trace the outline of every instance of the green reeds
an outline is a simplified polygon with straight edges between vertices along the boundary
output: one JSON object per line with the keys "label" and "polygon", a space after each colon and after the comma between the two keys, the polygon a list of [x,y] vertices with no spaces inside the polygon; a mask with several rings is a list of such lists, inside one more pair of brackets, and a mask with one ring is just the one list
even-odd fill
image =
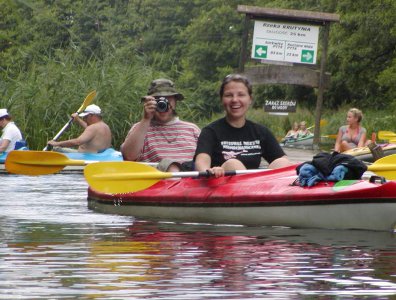
{"label": "green reeds", "polygon": [[[78,57],[66,56],[60,57],[48,57],[40,64],[34,62],[27,71],[21,71],[16,76],[10,74],[5,93],[0,101],[1,107],[8,108],[16,123],[20,128],[28,142],[30,149],[40,150],[64,125],[68,120],[73,112],[77,111],[85,97],[92,90],[97,90],[97,96],[93,102],[102,108],[104,119],[113,130],[114,146],[118,147],[125,137],[131,124],[139,120],[142,112],[141,108],[140,97],[145,94],[150,81],[158,75],[140,61],[120,61],[117,57],[109,56],[100,61],[96,60],[90,60],[84,64],[80,63]],[[65,132],[61,139],[73,138],[81,133],[81,127],[72,125],[69,130]]]}

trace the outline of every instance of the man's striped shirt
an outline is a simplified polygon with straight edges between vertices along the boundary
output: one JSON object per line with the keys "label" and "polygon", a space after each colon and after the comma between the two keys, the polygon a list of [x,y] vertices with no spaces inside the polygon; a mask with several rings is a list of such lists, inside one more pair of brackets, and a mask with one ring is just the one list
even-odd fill
{"label": "man's striped shirt", "polygon": [[[200,133],[200,129],[193,123],[182,121],[177,118],[176,119],[165,124],[159,124],[152,121],[145,137],[143,148],[137,160],[139,161],[152,162],[158,162],[162,159],[167,158],[180,162],[191,161],[193,158],[195,153],[198,137]],[[131,130],[134,130],[135,124]]]}

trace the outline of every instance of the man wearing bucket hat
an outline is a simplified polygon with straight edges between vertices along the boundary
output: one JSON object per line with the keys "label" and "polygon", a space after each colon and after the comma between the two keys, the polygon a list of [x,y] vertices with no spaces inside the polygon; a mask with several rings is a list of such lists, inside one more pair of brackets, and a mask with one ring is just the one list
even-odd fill
{"label": "man wearing bucket hat", "polygon": [[[112,146],[111,144],[112,136],[110,128],[102,119],[102,114],[99,106],[93,104],[86,107],[86,109],[81,113],[72,115],[74,121],[84,128],[85,128],[82,134],[76,138],[63,141],[53,141],[55,140],[48,141],[48,144],[54,146],[53,151],[64,152],[84,152],[95,153],[103,151]],[[78,147],[78,149],[68,148],[69,147]]]}
{"label": "man wearing bucket hat", "polygon": [[151,82],[147,95],[141,98],[143,105],[143,116],[140,121],[132,126],[124,142],[121,146],[121,151],[125,160],[148,162],[159,162],[158,170],[167,171],[178,171],[188,164],[186,162],[192,161],[195,151],[197,140],[201,130],[194,124],[180,120],[176,112],[176,108],[177,102],[183,100],[184,96],[176,90],[172,81],[167,79],[156,79]]}
{"label": "man wearing bucket hat", "polygon": [[21,142],[23,141],[23,137],[21,132],[19,128],[16,126],[8,112],[7,109],[0,109],[0,127],[3,128],[3,132],[0,141],[0,153],[3,152],[8,152],[14,150],[16,147],[17,142]]}

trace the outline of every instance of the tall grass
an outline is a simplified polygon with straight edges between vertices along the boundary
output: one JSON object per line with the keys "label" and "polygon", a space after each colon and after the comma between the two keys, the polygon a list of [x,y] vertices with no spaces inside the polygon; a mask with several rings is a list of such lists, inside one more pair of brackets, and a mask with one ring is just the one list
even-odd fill
{"label": "tall grass", "polygon": [[[28,72],[20,72],[14,79],[9,76],[6,91],[0,102],[1,107],[8,108],[14,120],[24,134],[31,149],[43,149],[48,140],[53,138],[69,119],[71,114],[79,108],[87,94],[93,90],[97,90],[97,96],[93,102],[101,107],[104,114],[104,119],[113,129],[113,142],[115,147],[119,147],[132,123],[140,119],[141,115],[140,97],[145,94],[150,81],[154,78],[163,75],[157,73],[139,61],[121,62],[114,57],[110,56],[101,61],[93,60],[81,65],[71,55],[62,57],[49,58],[42,64],[32,64]],[[75,125],[66,131],[60,139],[66,139],[74,137],[81,133],[81,128]]]}

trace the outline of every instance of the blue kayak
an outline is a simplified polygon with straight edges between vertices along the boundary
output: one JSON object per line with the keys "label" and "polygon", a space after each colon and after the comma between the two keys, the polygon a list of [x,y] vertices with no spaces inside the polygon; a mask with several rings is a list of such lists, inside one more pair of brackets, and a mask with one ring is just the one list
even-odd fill
{"label": "blue kayak", "polygon": [[121,152],[116,150],[112,148],[110,148],[98,153],[81,153],[77,152],[73,153],[61,153],[65,155],[70,159],[89,161],[123,161],[123,158]]}
{"label": "blue kayak", "polygon": [[7,156],[7,152],[2,152],[0,156],[0,163],[4,163]]}
{"label": "blue kayak", "polygon": [[[15,143],[15,150],[29,150],[27,143],[25,140],[20,140]],[[0,155],[0,164],[4,164],[5,161],[7,156],[8,152],[1,152]]]}
{"label": "blue kayak", "polygon": [[[0,155],[0,164],[4,164],[7,157],[8,152],[2,152]],[[30,150],[26,147],[20,147],[22,148],[17,149],[23,151],[28,150]]]}

